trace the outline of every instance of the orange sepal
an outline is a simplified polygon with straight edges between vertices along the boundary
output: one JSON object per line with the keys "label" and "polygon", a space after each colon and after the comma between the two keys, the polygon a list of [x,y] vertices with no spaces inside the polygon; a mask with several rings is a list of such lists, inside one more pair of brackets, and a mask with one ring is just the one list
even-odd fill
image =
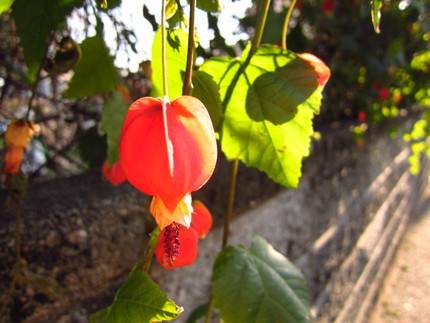
{"label": "orange sepal", "polygon": [[150,207],[150,211],[160,228],[163,229],[168,226],[174,222],[181,224],[188,228],[191,223],[193,209],[191,203],[191,195],[187,194],[182,200],[180,200],[175,209],[172,211],[166,206],[161,198],[154,196],[151,202]]}

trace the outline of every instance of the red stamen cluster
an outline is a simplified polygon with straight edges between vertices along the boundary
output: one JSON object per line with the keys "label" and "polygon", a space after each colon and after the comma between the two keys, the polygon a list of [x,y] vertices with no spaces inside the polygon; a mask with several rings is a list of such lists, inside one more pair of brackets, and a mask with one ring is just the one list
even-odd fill
{"label": "red stamen cluster", "polygon": [[167,259],[167,264],[171,267],[173,267],[177,256],[179,255],[180,248],[179,233],[179,224],[178,224],[174,222],[168,226],[163,230],[165,232],[163,233],[164,239],[164,246],[165,256]]}

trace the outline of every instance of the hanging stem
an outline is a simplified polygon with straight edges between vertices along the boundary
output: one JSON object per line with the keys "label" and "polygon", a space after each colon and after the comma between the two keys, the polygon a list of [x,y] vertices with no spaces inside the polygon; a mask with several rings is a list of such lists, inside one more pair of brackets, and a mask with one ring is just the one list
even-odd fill
{"label": "hanging stem", "polygon": [[189,31],[188,38],[187,61],[183,89],[183,95],[189,95],[190,93],[192,81],[192,77],[194,54],[195,40],[194,42],[195,28],[195,16],[196,0],[191,0],[190,3]]}
{"label": "hanging stem", "polygon": [[36,73],[36,78],[32,87],[32,94],[29,100],[29,102],[26,114],[25,119],[28,119],[29,117],[30,112],[33,108],[33,102],[36,96],[37,88],[39,82],[41,78],[41,72],[44,66],[48,51],[50,45],[55,35],[55,31],[53,31],[46,44],[43,58],[40,63],[38,69]]}
{"label": "hanging stem", "polygon": [[297,1],[298,0],[292,0],[291,4],[286,15],[284,22],[282,36],[282,47],[283,49],[287,49],[287,37],[289,22],[294,8]]}
{"label": "hanging stem", "polygon": [[147,249],[145,254],[145,258],[144,262],[142,266],[142,271],[148,274],[151,266],[155,248],[156,248],[159,238],[160,233],[161,231],[159,226],[156,226],[156,227],[152,232],[150,235],[150,239],[148,243]]}
{"label": "hanging stem", "polygon": [[162,67],[163,89],[163,93],[165,101],[168,101],[168,94],[167,73],[167,69],[166,48],[166,26],[165,28],[166,18],[165,13],[166,1],[162,0],[161,21],[161,32],[162,42],[161,46],[162,52]]}
{"label": "hanging stem", "polygon": [[262,37],[263,34],[266,21],[268,12],[270,5],[271,0],[263,0],[262,7],[258,18],[255,35],[252,42],[251,47],[250,55],[253,55],[260,46]]}
{"label": "hanging stem", "polygon": [[[236,183],[239,161],[237,158],[232,161],[232,165],[230,177],[230,181],[228,197],[226,211],[226,216],[224,222],[222,248],[223,249],[227,246],[229,237],[230,226],[231,220],[233,216],[233,207],[236,188]],[[246,59],[250,60],[252,56],[257,50],[260,46],[265,24],[270,4],[270,0],[264,0],[260,12],[258,19],[255,36],[253,40],[251,45],[251,49],[249,55]],[[205,323],[210,323],[213,309],[214,307],[214,300],[213,295],[211,295],[209,301],[205,319]],[[223,100],[224,109],[229,99],[229,94],[226,94],[226,98]],[[236,82],[238,78],[241,75],[237,75]],[[242,70],[238,71],[242,73]]]}
{"label": "hanging stem", "polygon": [[227,246],[228,242],[230,227],[231,220],[233,215],[233,207],[235,194],[237,174],[239,161],[238,159],[234,159],[232,162],[231,169],[230,181],[228,197],[227,204],[226,212],[226,216],[224,220],[224,227],[222,245],[222,249],[223,249]]}

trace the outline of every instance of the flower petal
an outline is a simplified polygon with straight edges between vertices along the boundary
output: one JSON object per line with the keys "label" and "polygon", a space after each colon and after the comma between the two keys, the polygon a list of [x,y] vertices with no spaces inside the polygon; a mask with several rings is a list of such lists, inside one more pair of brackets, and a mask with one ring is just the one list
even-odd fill
{"label": "flower petal", "polygon": [[210,231],[213,222],[211,213],[203,203],[198,200],[192,202],[193,211],[191,223],[191,227],[195,229],[197,233],[199,238],[205,238],[206,234]]}
{"label": "flower petal", "polygon": [[197,257],[198,251],[198,239],[196,231],[191,228],[187,228],[177,223],[173,223],[162,230],[156,247],[154,252],[159,263],[165,268],[169,270],[182,266],[192,265]]}
{"label": "flower petal", "polygon": [[114,163],[110,168],[107,161],[105,161],[102,166],[102,172],[105,178],[110,181],[113,185],[118,185],[126,181],[126,177],[120,162]]}
{"label": "flower petal", "polygon": [[16,174],[18,173],[23,159],[24,149],[23,147],[13,146],[8,146],[6,153],[5,160],[4,172],[10,174]]}

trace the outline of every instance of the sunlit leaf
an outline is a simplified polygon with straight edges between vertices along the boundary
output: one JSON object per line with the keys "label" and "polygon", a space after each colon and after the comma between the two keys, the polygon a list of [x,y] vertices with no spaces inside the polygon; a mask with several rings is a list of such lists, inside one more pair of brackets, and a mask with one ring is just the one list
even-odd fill
{"label": "sunlit leaf", "polygon": [[0,14],[1,14],[8,10],[12,5],[14,1],[15,0],[2,0],[4,1],[0,2]]}
{"label": "sunlit leaf", "polygon": [[166,6],[166,19],[168,19],[175,15],[176,11],[177,11],[178,7],[176,0],[168,0]]}
{"label": "sunlit leaf", "polygon": [[322,88],[318,83],[319,75],[311,64],[293,53],[273,46],[263,46],[248,60],[220,58],[211,59],[202,65],[201,70],[212,75],[220,87],[221,96],[225,110],[224,117],[219,130],[221,138],[221,147],[228,159],[238,158],[249,166],[255,167],[267,173],[270,178],[287,187],[293,188],[297,186],[301,173],[301,164],[303,157],[309,155],[310,137],[313,133],[312,118],[320,109]]}
{"label": "sunlit leaf", "polygon": [[222,104],[219,92],[219,87],[214,81],[212,76],[202,71],[195,71],[193,74],[193,78],[192,80],[193,86],[191,94],[200,100],[205,106],[208,110],[211,117],[212,122],[216,131],[222,115]]}
{"label": "sunlit leaf", "polygon": [[112,9],[117,7],[121,4],[121,0],[97,0],[97,4],[99,8],[104,10],[108,9]]}
{"label": "sunlit leaf", "polygon": [[380,18],[381,14],[380,15],[380,10],[382,6],[382,0],[372,0],[370,1],[371,7],[371,16],[374,29],[376,33],[380,33],[380,29],[379,26],[380,22]]}
{"label": "sunlit leaf", "polygon": [[60,23],[64,22],[66,18],[74,8],[82,6],[84,0],[42,0],[38,1],[16,0],[12,6],[12,13],[16,26],[17,33],[20,39],[20,44],[23,48],[25,61],[28,69],[28,76],[30,81],[34,81],[38,69],[44,56],[47,41],[53,31],[57,28]]}
{"label": "sunlit leaf", "polygon": [[212,280],[214,303],[216,308],[220,310],[220,315],[225,323],[265,323],[278,322],[293,323],[308,322],[310,318],[310,313],[307,288],[304,277],[298,268],[263,239],[257,236],[253,239],[251,248],[229,246],[218,255],[215,261]]}
{"label": "sunlit leaf", "polygon": [[101,129],[106,132],[107,136],[107,146],[108,144],[107,158],[109,166],[111,166],[119,160],[119,153],[118,148],[122,125],[128,110],[129,104],[123,100],[123,96],[120,92],[114,91],[108,100],[105,101],[103,108]]}
{"label": "sunlit leaf", "polygon": [[201,9],[207,12],[221,12],[223,9],[225,0],[197,0],[196,6],[200,9]]}
{"label": "sunlit leaf", "polygon": [[[188,35],[181,29],[167,29],[166,34],[167,41],[166,44],[167,73],[168,91],[170,99],[173,99],[182,95],[183,79],[186,67],[187,53],[187,47]],[[152,77],[153,87],[151,91],[151,97],[163,97],[162,61],[161,38],[161,30],[159,29],[155,35],[152,50],[152,60],[151,64],[152,70]]]}
{"label": "sunlit leaf", "polygon": [[82,97],[111,91],[117,88],[119,78],[118,73],[113,63],[113,59],[109,54],[109,52],[102,37],[97,35],[86,39],[81,43],[82,58],[75,67],[73,77],[69,85],[69,87],[64,94],[64,97]]}
{"label": "sunlit leaf", "polygon": [[92,315],[91,320],[92,323],[133,323],[137,322],[141,323],[158,322],[175,319],[181,314],[182,308],[178,307],[173,301],[168,299],[165,294],[160,291],[159,287],[147,274],[140,270],[140,266],[136,266],[130,274],[127,280],[117,291],[113,302],[109,307]]}

